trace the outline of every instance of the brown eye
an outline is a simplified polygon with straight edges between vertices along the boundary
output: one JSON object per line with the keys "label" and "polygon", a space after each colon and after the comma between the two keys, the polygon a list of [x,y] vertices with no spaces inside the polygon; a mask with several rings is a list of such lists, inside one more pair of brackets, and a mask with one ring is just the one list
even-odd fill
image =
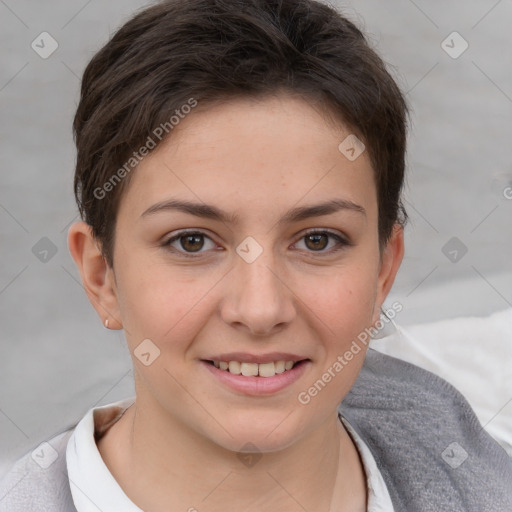
{"label": "brown eye", "polygon": [[201,249],[204,245],[203,235],[199,234],[191,234],[183,236],[179,237],[181,247],[187,251],[196,252]]}
{"label": "brown eye", "polygon": [[311,234],[304,237],[306,241],[306,246],[313,250],[323,250],[328,244],[328,239],[329,237],[322,233],[323,234]]}
{"label": "brown eye", "polygon": [[[200,256],[206,253],[208,249],[215,249],[215,244],[205,233],[189,231],[191,232],[182,232],[177,234],[163,243],[162,246],[179,255],[192,257],[196,256]],[[210,243],[210,247],[208,247],[208,242]]]}
{"label": "brown eye", "polygon": [[[311,231],[302,236],[298,243],[304,241],[305,248],[306,252],[313,253],[318,253],[321,255],[326,255],[331,254],[339,250],[352,245],[348,240],[339,235],[329,231],[320,231]],[[330,240],[335,242],[328,248]]]}

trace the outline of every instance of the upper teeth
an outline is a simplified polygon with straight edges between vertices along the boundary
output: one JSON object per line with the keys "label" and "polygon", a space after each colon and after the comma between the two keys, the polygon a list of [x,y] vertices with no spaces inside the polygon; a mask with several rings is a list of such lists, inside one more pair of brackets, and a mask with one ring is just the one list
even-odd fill
{"label": "upper teeth", "polygon": [[234,361],[213,361],[215,367],[228,371],[233,374],[247,376],[273,377],[274,376],[292,368],[294,364],[294,361],[286,361],[282,360],[282,361],[263,363],[250,363]]}

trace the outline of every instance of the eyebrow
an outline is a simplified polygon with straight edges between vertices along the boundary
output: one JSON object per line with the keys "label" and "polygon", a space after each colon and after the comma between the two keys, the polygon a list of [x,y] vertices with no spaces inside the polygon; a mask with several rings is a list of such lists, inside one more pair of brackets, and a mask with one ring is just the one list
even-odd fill
{"label": "eyebrow", "polygon": [[[239,221],[239,215],[226,212],[212,205],[174,199],[170,199],[155,204],[150,207],[141,214],[141,217],[147,217],[161,212],[178,211],[199,217],[206,218],[222,222],[228,224],[237,224]],[[279,225],[296,222],[313,217],[317,217],[327,215],[341,211],[346,210],[360,213],[366,217],[366,210],[361,206],[349,200],[343,199],[335,199],[315,205],[297,207],[290,210],[278,220]]]}

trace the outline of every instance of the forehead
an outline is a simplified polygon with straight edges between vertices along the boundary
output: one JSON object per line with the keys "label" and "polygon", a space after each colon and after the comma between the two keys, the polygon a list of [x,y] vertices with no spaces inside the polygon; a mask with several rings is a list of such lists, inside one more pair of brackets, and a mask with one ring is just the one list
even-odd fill
{"label": "forehead", "polygon": [[369,215],[376,215],[376,192],[373,172],[367,150],[353,161],[338,146],[353,135],[347,127],[334,125],[304,99],[290,96],[276,96],[263,99],[239,99],[203,108],[197,107],[174,127],[169,137],[138,164],[121,201],[120,216],[123,210],[142,213],[147,208],[171,195],[219,205],[228,210],[250,207],[246,212],[253,214],[255,209],[283,208],[300,202],[309,203],[325,199],[342,198],[359,204],[364,203]]}

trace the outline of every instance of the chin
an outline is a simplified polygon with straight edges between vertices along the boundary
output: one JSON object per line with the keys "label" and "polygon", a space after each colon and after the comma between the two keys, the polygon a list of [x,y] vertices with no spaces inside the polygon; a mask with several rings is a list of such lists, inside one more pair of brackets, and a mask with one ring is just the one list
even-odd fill
{"label": "chin", "polygon": [[223,425],[226,431],[222,430],[222,436],[209,437],[212,441],[228,450],[236,452],[257,452],[261,453],[276,452],[283,450],[297,442],[304,434],[304,426],[301,422],[297,422],[297,417],[293,418],[294,414],[280,412],[268,414],[266,418],[261,417],[261,413],[253,412],[241,416],[237,413],[236,422],[230,423],[224,420]]}

